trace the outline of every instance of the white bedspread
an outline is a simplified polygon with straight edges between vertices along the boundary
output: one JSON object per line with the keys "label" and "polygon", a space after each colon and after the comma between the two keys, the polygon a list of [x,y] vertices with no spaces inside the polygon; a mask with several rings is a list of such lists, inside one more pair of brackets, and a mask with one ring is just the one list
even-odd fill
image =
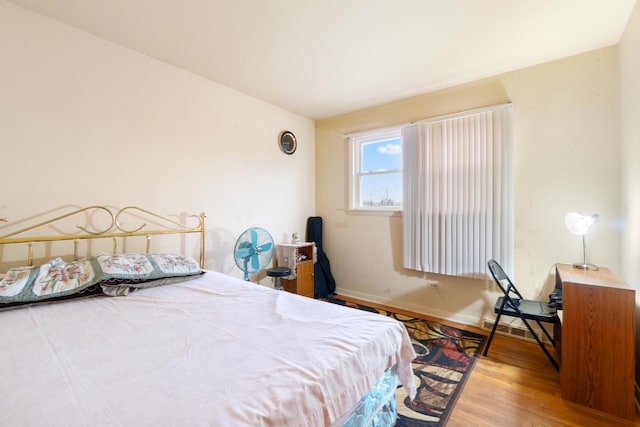
{"label": "white bedspread", "polygon": [[412,396],[415,391],[410,363],[414,354],[404,326],[386,317],[274,290],[209,271],[197,280],[138,291],[125,297],[100,297],[0,312],[0,426],[213,426],[327,426],[343,414],[349,412],[389,366],[399,363],[401,382]]}

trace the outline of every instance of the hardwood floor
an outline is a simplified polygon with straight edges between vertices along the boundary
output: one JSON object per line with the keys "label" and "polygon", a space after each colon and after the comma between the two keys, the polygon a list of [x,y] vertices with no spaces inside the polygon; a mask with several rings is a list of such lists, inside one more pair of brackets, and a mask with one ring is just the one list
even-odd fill
{"label": "hardwood floor", "polygon": [[559,375],[536,344],[510,337],[496,336],[487,357],[480,356],[452,412],[447,426],[613,426],[640,426],[640,418],[636,414],[636,420],[632,422],[564,400],[560,396]]}
{"label": "hardwood floor", "polygon": [[[629,421],[564,400],[560,396],[559,374],[553,367],[538,346],[534,343],[511,337],[496,335],[487,357],[480,356],[448,420],[447,427],[489,426],[493,427],[514,426],[579,426],[640,426],[640,415],[636,412],[635,421]],[[488,335],[489,332],[465,325],[461,325],[391,307],[353,299],[341,296],[341,298],[367,305],[428,319]]]}

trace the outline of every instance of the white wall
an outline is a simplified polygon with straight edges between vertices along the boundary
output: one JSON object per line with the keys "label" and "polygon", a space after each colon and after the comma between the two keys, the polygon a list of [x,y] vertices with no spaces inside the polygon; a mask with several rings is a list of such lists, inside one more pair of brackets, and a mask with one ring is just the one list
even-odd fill
{"label": "white wall", "polygon": [[[313,121],[49,19],[0,0],[0,172],[0,216],[15,220],[28,216],[61,210],[64,206],[98,204],[117,206],[135,204],[167,215],[206,212],[208,227],[206,268],[240,275],[231,258],[234,241],[242,231],[251,226],[262,226],[271,232],[277,243],[294,231],[303,231],[308,216],[315,214],[314,131]],[[283,155],[278,149],[277,137],[286,128],[298,136],[298,151],[292,156]]]}
{"label": "white wall", "polygon": [[484,80],[316,122],[317,211],[325,220],[325,249],[331,262],[339,293],[473,324],[492,316],[492,308],[497,294],[491,282],[414,272],[402,268],[401,217],[352,215],[346,212],[347,146],[344,134],[383,127],[505,102],[513,102],[515,123],[515,282],[525,297],[546,299],[553,286],[553,265],[558,262],[572,263],[582,259],[581,239],[564,228],[564,216],[571,211],[600,214],[602,219],[588,236],[589,261],[619,271],[620,151],[620,125],[617,50],[613,47],[497,76]]}
{"label": "white wall", "polygon": [[[629,20],[619,46],[621,96],[622,128],[621,168],[622,218],[623,230],[621,246],[621,277],[636,289],[636,306],[640,306],[640,238],[640,168],[638,164],[640,156],[640,4],[637,4]],[[640,311],[637,307],[636,324],[636,379],[640,370],[639,325],[640,319]]]}
{"label": "white wall", "polygon": [[637,288],[640,287],[640,234],[640,181],[640,169],[637,164],[640,157],[640,94],[640,3],[635,8],[619,45],[622,124],[621,174],[622,188],[622,213],[625,232],[622,237],[621,254],[621,269],[623,277]]}

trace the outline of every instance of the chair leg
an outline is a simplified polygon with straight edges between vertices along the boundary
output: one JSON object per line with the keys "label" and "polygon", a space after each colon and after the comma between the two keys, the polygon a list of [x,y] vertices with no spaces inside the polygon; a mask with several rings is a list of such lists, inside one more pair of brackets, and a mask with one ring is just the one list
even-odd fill
{"label": "chair leg", "polygon": [[[545,354],[557,371],[559,371],[559,367],[557,363],[550,353],[549,352],[544,344],[540,339],[527,321],[522,316],[521,319],[529,330],[532,335]],[[548,337],[548,334],[544,328],[540,325],[543,330]]]}
{"label": "chair leg", "polygon": [[[502,314],[501,311],[498,314],[493,326],[486,345],[483,352],[483,356],[487,356],[488,352],[498,325],[500,319]],[[501,309],[502,311],[502,306]]]}
{"label": "chair leg", "polygon": [[536,321],[538,325],[546,336],[550,342],[551,344],[555,346],[555,339],[552,337],[551,336],[546,329],[539,320],[536,320]]}

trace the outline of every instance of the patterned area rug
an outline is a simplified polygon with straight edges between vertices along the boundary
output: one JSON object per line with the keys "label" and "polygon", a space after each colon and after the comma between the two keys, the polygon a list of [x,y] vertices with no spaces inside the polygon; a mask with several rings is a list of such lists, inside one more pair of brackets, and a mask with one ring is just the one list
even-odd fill
{"label": "patterned area rug", "polygon": [[403,388],[399,388],[396,397],[398,412],[396,427],[409,427],[444,426],[463,387],[475,364],[477,355],[480,351],[487,337],[482,335],[433,322],[345,301],[334,296],[326,299],[330,302],[376,313],[395,318],[404,324],[411,338],[417,356],[413,361],[414,378],[418,387],[415,400],[411,401]]}

